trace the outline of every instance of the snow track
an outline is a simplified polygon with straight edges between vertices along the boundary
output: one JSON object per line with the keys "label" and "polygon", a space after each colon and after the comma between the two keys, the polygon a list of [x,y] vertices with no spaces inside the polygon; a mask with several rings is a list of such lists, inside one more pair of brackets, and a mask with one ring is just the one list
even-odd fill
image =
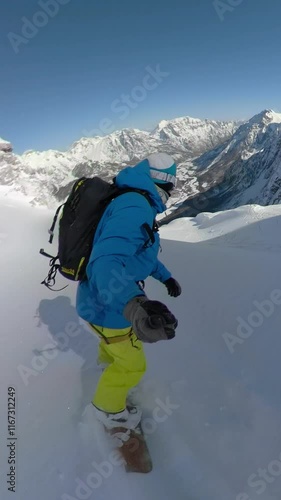
{"label": "snow track", "polygon": [[15,386],[17,394],[17,488],[13,498],[17,500],[112,500],[117,498],[141,500],[167,499],[186,500],[280,500],[281,482],[281,461],[280,337],[281,305],[277,303],[281,285],[280,256],[281,206],[263,208],[255,206],[214,214],[202,214],[195,219],[182,219],[162,228],[163,252],[160,257],[182,284],[183,294],[178,300],[167,297],[165,287],[151,279],[147,281],[147,292],[149,296],[165,302],[180,320],[176,340],[147,346],[148,371],[137,395],[143,406],[148,443],[154,463],[153,473],[146,475],[126,474],[121,466],[112,464],[112,450],[94,422],[89,405],[99,374],[96,364],[97,341],[77,317],[75,310],[75,286],[71,285],[61,293],[53,294],[39,284],[47,273],[48,263],[38,252],[47,239],[47,230],[53,214],[44,210],[33,209],[17,201],[0,201],[1,311],[0,358],[1,401],[0,406],[0,438],[2,444],[0,458],[0,498],[4,500],[12,498],[7,489],[7,387]]}

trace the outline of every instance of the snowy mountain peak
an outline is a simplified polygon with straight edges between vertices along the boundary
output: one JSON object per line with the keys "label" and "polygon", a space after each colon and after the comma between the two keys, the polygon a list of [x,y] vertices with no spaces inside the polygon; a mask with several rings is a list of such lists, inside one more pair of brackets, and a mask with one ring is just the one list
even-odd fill
{"label": "snowy mountain peak", "polygon": [[265,109],[267,110],[264,110],[260,113],[254,116],[248,123],[252,125],[256,124],[267,125],[271,123],[281,123],[281,113],[278,113],[270,109]]}
{"label": "snowy mountain peak", "polygon": [[184,117],[180,117],[169,120],[165,120],[165,119],[160,121],[154,130],[154,132],[158,130],[161,130],[167,127],[172,127],[178,125],[188,125],[186,124],[193,125],[191,124],[198,125],[203,124],[209,120],[202,120],[198,118],[194,118],[189,116],[182,116]]}
{"label": "snowy mountain peak", "polygon": [[195,118],[188,116],[183,116],[185,117],[180,117],[169,120],[164,120],[166,119],[161,120],[155,128],[152,133],[156,134],[166,129],[175,129],[176,127],[189,126],[200,126],[204,125],[207,121],[208,120],[203,120],[196,118]]}
{"label": "snowy mountain peak", "polygon": [[11,143],[5,140],[0,137],[0,151],[7,152],[12,152],[13,148]]}
{"label": "snowy mountain peak", "polygon": [[168,125],[169,121],[167,120],[161,120],[158,124],[156,128],[154,130],[158,129],[160,130],[164,128]]}
{"label": "snowy mountain peak", "polygon": [[170,120],[162,120],[154,130],[151,135],[160,142],[168,141],[174,147],[177,152],[182,153],[182,152],[189,153],[189,157],[195,157],[212,148],[224,142],[230,138],[238,127],[240,125],[235,122],[229,122],[206,120],[186,116]]}
{"label": "snowy mountain peak", "polygon": [[274,112],[273,110],[267,110],[265,114],[265,118],[273,123],[281,123],[281,113]]}

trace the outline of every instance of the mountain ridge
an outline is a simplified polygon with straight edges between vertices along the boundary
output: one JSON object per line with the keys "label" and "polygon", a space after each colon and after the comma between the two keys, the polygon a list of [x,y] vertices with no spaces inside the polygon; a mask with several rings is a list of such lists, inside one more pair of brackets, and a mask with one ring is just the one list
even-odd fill
{"label": "mountain ridge", "polygon": [[230,138],[238,125],[234,122],[210,121],[183,117],[178,119],[162,122],[161,131],[165,136],[160,137],[157,126],[152,132],[143,131],[136,129],[123,129],[103,137],[83,138],[76,142],[65,152],[52,150],[44,151],[35,151],[29,150],[21,155],[0,152],[0,185],[7,186],[10,191],[19,192],[28,197],[33,204],[49,205],[55,202],[57,193],[65,192],[64,187],[79,177],[84,175],[89,176],[98,175],[107,180],[115,176],[118,171],[125,166],[132,166],[150,153],[160,150],[174,156],[179,163],[198,156],[198,152],[202,153]]}
{"label": "mountain ridge", "polygon": [[6,193],[19,193],[26,197],[33,205],[42,205],[53,206],[66,197],[72,183],[79,177],[97,175],[109,181],[125,166],[132,166],[154,151],[162,151],[173,155],[178,165],[178,186],[169,204],[173,211],[168,217],[194,216],[201,211],[213,211],[231,208],[250,203],[265,205],[281,202],[281,114],[266,108],[246,122],[225,122],[184,117],[160,121],[156,128],[150,132],[133,129],[123,129],[104,137],[83,138],[75,142],[67,152],[51,150],[41,152],[37,151],[27,151],[22,155],[13,155],[10,144],[7,150],[0,149],[0,186],[4,187]]}
{"label": "mountain ridge", "polygon": [[183,189],[188,195],[186,200],[169,215],[166,222],[178,217],[189,216],[194,216],[203,211],[211,212],[234,208],[242,205],[251,204],[269,205],[281,203],[281,114],[270,110],[264,110],[239,127],[228,141],[214,149],[205,153],[193,161],[191,168],[196,184],[192,192],[187,184],[190,184],[190,179],[186,180]]}

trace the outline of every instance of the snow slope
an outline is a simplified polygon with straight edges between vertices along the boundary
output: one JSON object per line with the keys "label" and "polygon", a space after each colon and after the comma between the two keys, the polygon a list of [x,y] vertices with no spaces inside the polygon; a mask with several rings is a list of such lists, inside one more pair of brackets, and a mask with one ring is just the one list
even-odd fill
{"label": "snow slope", "polygon": [[[163,241],[161,258],[183,285],[183,295],[177,299],[168,298],[165,287],[151,279],[146,283],[149,296],[165,302],[180,319],[176,340],[146,346],[149,369],[137,396],[143,405],[148,442],[154,464],[154,472],[145,476],[125,473],[120,465],[105,465],[101,477],[101,463],[113,459],[108,443],[103,438],[88,406],[95,388],[99,373],[96,365],[97,341],[78,319],[74,308],[75,284],[61,292],[51,293],[39,284],[47,272],[48,262],[38,254],[39,248],[52,249],[46,245],[48,228],[53,214],[44,209],[33,209],[22,202],[1,198],[0,205],[1,306],[0,363],[1,398],[0,409],[0,499],[7,500],[13,497],[6,485],[8,452],[7,443],[7,387],[14,386],[17,392],[17,490],[13,496],[16,500],[112,500],[116,498],[142,500],[168,499],[185,500],[280,500],[281,482],[281,467],[280,330],[281,306],[273,303],[280,289],[281,207],[248,206],[215,214],[201,214],[194,219],[180,219],[161,229]],[[257,304],[271,300],[265,314],[257,316]],[[244,322],[244,339],[237,333],[241,318]],[[58,286],[66,283],[61,279]]]}

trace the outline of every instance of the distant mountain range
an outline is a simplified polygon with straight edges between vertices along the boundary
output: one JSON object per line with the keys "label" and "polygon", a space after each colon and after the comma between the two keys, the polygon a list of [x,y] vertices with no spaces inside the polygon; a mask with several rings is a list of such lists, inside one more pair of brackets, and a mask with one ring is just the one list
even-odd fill
{"label": "distant mountain range", "polygon": [[16,155],[10,152],[0,152],[0,185],[6,185],[9,192],[19,192],[27,196],[30,201],[34,204],[52,205],[66,195],[70,185],[74,180],[84,175],[89,176],[98,175],[107,180],[115,176],[118,171],[125,166],[135,164],[150,153],[158,150],[165,151],[173,155],[180,164],[180,176],[184,181],[186,167],[184,162],[201,154],[223,143],[232,136],[237,127],[235,122],[223,122],[207,120],[202,120],[186,117],[168,121],[161,121],[153,132],[147,132],[134,129],[126,129],[115,132],[105,137],[83,138],[73,144],[71,148],[65,152],[50,150],[44,152],[28,151],[21,155]]}
{"label": "distant mountain range", "polygon": [[271,110],[265,110],[240,126],[234,133],[231,138],[221,145],[205,153],[192,161],[193,181],[188,178],[182,187],[182,191],[187,194],[186,198],[169,217],[167,221],[180,216],[193,216],[203,211],[211,212],[233,208],[243,205],[250,204],[269,205],[281,203],[281,115]]}
{"label": "distant mountain range", "polygon": [[281,202],[281,115],[271,110],[265,110],[245,123],[204,120],[187,117],[166,121],[161,121],[151,133],[135,129],[124,129],[103,137],[83,138],[78,141],[66,152],[50,150],[44,152],[28,151],[21,155],[15,155],[9,142],[0,139],[0,189],[7,194],[22,193],[32,204],[54,206],[66,196],[74,180],[84,175],[89,176],[98,175],[107,180],[115,176],[118,171],[128,165],[132,166],[155,150],[164,151],[174,156],[178,164],[178,185],[175,195],[171,200],[173,211],[167,220],[181,216],[192,216],[201,211],[215,211],[251,203],[266,205]]}

